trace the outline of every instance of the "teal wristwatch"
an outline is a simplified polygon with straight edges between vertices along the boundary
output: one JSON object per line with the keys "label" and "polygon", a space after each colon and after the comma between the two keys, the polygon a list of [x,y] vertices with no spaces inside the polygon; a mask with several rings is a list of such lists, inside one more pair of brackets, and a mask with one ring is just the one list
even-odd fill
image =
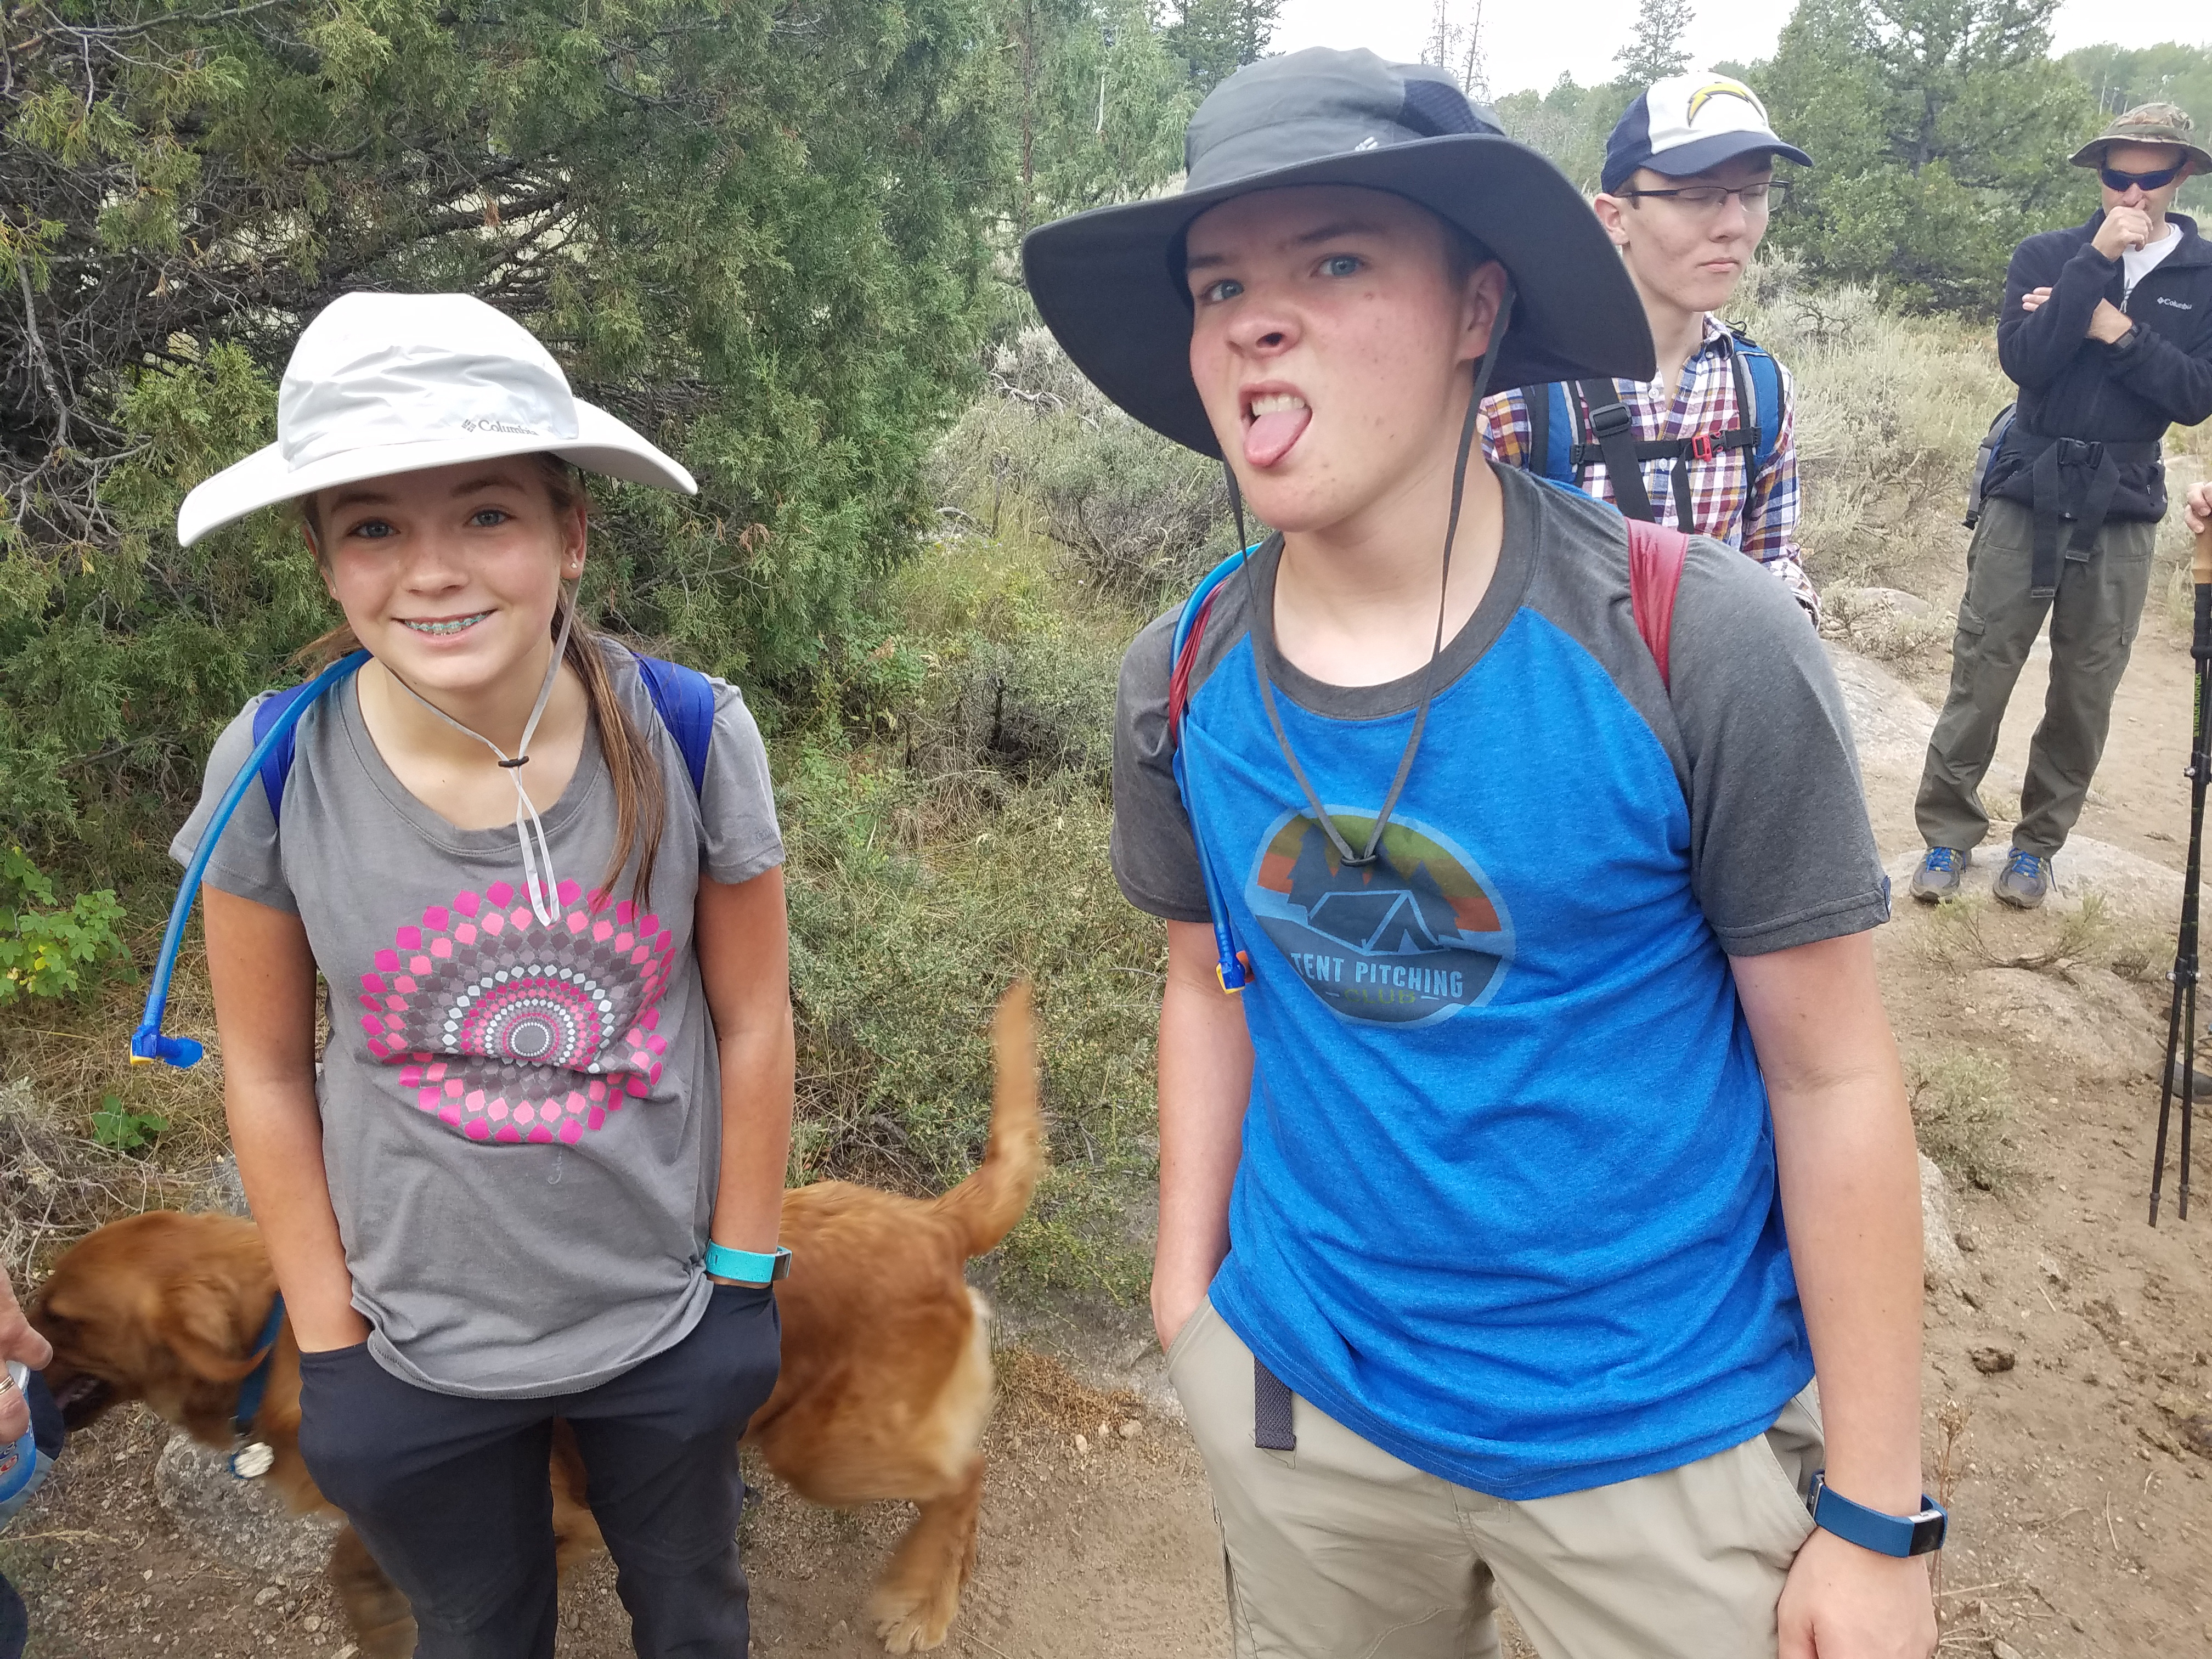
{"label": "teal wristwatch", "polygon": [[1942,1548],[1948,1525],[1948,1513],[1932,1498],[1923,1493],[1921,1511],[1911,1516],[1895,1516],[1861,1505],[1826,1486],[1824,1471],[1815,1474],[1809,1505],[1815,1525],[1865,1549],[1893,1557],[1904,1558],[1934,1553]]}
{"label": "teal wristwatch", "polygon": [[772,1254],[738,1250],[721,1246],[710,1241],[706,1247],[704,1263],[707,1273],[716,1277],[753,1282],[775,1282],[789,1277],[793,1253],[787,1248],[778,1247]]}

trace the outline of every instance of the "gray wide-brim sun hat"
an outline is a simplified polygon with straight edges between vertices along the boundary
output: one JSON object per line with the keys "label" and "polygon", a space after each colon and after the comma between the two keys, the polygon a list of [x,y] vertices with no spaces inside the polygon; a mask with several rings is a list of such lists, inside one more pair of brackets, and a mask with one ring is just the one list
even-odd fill
{"label": "gray wide-brim sun hat", "polygon": [[1194,308],[1181,271],[1184,236],[1194,220],[1221,202],[1257,191],[1308,185],[1352,185],[1395,192],[1460,228],[1505,265],[1518,298],[1488,382],[1492,392],[1590,376],[1651,380],[1656,362],[1642,305],[1615,250],[1574,184],[1540,154],[1507,137],[1437,66],[1390,64],[1370,52],[1313,48],[1248,65],[1215,88],[1192,118],[1186,141],[1187,184],[1180,194],[1087,211],[1035,228],[1022,243],[1024,279],[1043,320],[1073,363],[1113,402],[1152,429],[1216,459],[1221,452],[1188,366]]}
{"label": "gray wide-brim sun hat", "polygon": [[550,452],[590,472],[690,495],[698,488],[689,471],[618,418],[573,394],[561,366],[527,329],[479,299],[459,294],[404,295],[356,292],[334,300],[304,328],[285,370],[278,395],[277,441],[204,482],[189,494],[178,512],[178,538],[182,546],[258,509],[345,483],[471,461]]}

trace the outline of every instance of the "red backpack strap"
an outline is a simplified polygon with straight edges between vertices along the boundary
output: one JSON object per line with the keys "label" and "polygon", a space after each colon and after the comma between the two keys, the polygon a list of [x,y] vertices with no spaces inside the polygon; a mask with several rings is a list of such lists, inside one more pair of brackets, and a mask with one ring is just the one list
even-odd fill
{"label": "red backpack strap", "polygon": [[1626,520],[1632,603],[1637,627],[1655,661],[1663,684],[1670,690],[1669,647],[1675,603],[1687,552],[1687,538],[1680,532],[1636,519]]}
{"label": "red backpack strap", "polygon": [[1190,681],[1197,659],[1199,650],[1215,594],[1210,590],[1202,596],[1185,625],[1172,663],[1167,710],[1170,744],[1178,742],[1180,721],[1190,696]]}

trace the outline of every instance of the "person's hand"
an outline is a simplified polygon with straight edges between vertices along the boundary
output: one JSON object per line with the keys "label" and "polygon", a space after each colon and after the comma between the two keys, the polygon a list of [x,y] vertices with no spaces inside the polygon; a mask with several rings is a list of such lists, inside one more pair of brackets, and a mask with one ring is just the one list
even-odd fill
{"label": "person's hand", "polygon": [[43,1370],[52,1359],[52,1351],[45,1338],[29,1326],[16,1299],[4,1268],[0,1268],[0,1444],[13,1444],[30,1428],[28,1405],[22,1395],[4,1372],[4,1361],[18,1360],[33,1370]]}
{"label": "person's hand", "polygon": [[2021,296],[2021,305],[2025,313],[2033,313],[2052,296],[2053,289],[2046,285],[2029,291]]}
{"label": "person's hand", "polygon": [[2100,300],[2087,325],[2087,337],[2107,343],[2115,343],[2135,326],[2134,319],[2107,300]]}
{"label": "person's hand", "polygon": [[2126,250],[2142,248],[2151,238],[2149,216],[2140,209],[2121,205],[2109,209],[2091,244],[2101,256],[2109,260],[2118,260]]}
{"label": "person's hand", "polygon": [[2191,486],[2185,497],[2184,506],[2185,523],[2192,535],[2202,535],[2212,527],[2212,480],[2200,481]]}
{"label": "person's hand", "polygon": [[1177,1335],[1206,1298],[1208,1285],[1205,1280],[1187,1284],[1176,1283],[1156,1272],[1151,1288],[1151,1301],[1157,1336],[1164,1353],[1171,1347]]}
{"label": "person's hand", "polygon": [[1778,1606],[1779,1659],[1927,1659],[1936,1650],[1938,1633],[1925,1558],[1887,1558],[1817,1528],[1797,1553]]}

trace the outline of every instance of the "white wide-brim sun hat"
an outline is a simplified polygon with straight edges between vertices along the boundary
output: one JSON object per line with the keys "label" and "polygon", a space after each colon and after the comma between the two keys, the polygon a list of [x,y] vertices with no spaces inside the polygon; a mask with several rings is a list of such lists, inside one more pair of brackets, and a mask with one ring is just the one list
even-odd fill
{"label": "white wide-brim sun hat", "polygon": [[471,295],[352,293],[331,302],[303,331],[285,370],[278,397],[277,441],[199,484],[179,508],[178,538],[184,546],[256,510],[341,484],[465,462],[547,452],[592,473],[693,495],[697,483],[685,468],[616,416],[574,396],[559,364],[526,328]]}

